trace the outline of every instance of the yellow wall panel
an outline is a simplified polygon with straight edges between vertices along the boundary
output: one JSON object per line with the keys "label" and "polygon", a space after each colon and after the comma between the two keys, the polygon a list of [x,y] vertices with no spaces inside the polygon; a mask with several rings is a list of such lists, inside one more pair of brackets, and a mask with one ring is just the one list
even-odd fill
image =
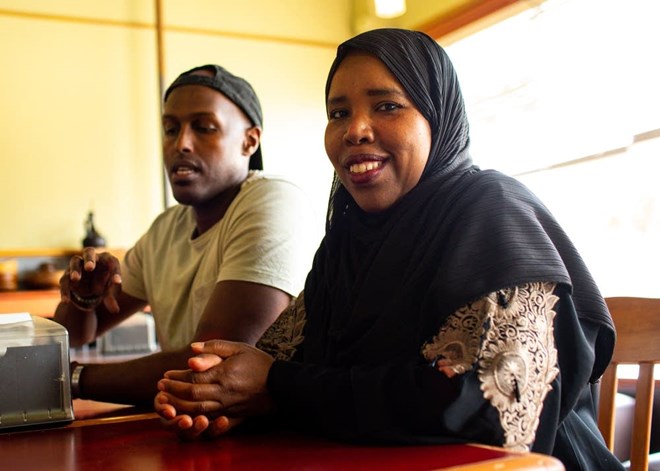
{"label": "yellow wall panel", "polygon": [[3,152],[0,158],[4,171],[0,173],[0,219],[7,230],[0,232],[0,248],[41,246],[54,247],[79,246],[82,234],[82,221],[91,204],[96,211],[100,228],[104,230],[112,244],[124,245],[146,228],[146,219],[151,218],[161,208],[159,180],[153,178],[160,170],[159,132],[157,122],[158,99],[153,35],[141,30],[17,18],[0,18],[0,30],[8,39],[0,47],[0,64],[4,72],[0,81],[0,122],[5,131],[0,136]]}
{"label": "yellow wall panel", "polygon": [[241,35],[257,35],[274,38],[280,37],[334,46],[351,35],[349,18],[352,0],[223,0],[164,0],[163,5],[164,23],[169,26],[197,28],[228,33],[232,32]]}
{"label": "yellow wall panel", "polygon": [[104,21],[121,22],[153,23],[155,17],[153,0],[29,0],[0,0],[0,11],[7,13],[14,13],[18,15],[61,16],[72,18],[95,19]]}
{"label": "yellow wall panel", "polygon": [[[111,247],[130,247],[163,208],[157,53],[152,0],[40,1],[0,1],[0,89],[1,163],[0,186],[0,250],[40,247],[79,248],[83,234],[83,222],[90,207],[94,208],[98,228],[106,237]],[[225,2],[164,0],[164,79],[167,84],[181,71],[208,62],[218,63],[252,82],[262,100],[265,114],[264,157],[268,171],[287,175],[303,187],[317,207],[319,238],[323,228],[323,218],[332,172],[323,148],[324,116],[323,87],[336,44],[349,35],[348,18],[342,25],[341,15],[346,15],[348,0],[338,2],[304,1],[264,2],[260,9],[255,2],[239,2],[244,10],[251,13],[242,26],[233,21],[245,13],[233,2]],[[315,22],[312,8],[323,8],[317,16],[330,22]],[[285,15],[277,8],[280,3],[291,11]]]}

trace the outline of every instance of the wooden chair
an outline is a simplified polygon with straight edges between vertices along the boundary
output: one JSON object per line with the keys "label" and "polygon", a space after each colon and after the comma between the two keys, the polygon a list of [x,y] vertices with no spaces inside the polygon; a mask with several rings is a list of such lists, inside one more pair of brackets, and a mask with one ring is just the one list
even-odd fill
{"label": "wooden chair", "polygon": [[602,378],[599,402],[598,424],[608,447],[613,451],[615,407],[614,401],[618,386],[617,371],[617,364],[639,364],[639,373],[636,386],[636,400],[634,413],[633,432],[631,439],[631,471],[644,471],[648,469],[652,410],[655,381],[654,380],[654,365],[660,361],[660,299],[625,297],[611,297],[606,300],[617,331],[617,340],[612,361]]}

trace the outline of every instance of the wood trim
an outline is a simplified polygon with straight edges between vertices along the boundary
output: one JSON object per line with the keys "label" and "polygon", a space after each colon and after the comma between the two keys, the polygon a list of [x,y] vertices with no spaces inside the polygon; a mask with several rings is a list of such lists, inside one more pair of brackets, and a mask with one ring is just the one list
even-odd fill
{"label": "wood trim", "polygon": [[[273,42],[323,48],[335,50],[337,43],[329,41],[318,40],[260,34],[243,33],[238,31],[232,31],[195,27],[191,27],[172,25],[167,25],[162,27],[164,32],[173,32],[227,37],[237,39]],[[0,9],[0,16],[16,17],[20,18],[81,24],[96,25],[125,28],[146,29],[155,29],[155,24],[136,21],[112,20],[108,19],[54,14],[46,14],[5,9]]]}
{"label": "wood trim", "polygon": [[598,426],[609,450],[613,452],[614,444],[614,438],[615,396],[617,389],[616,365],[610,364],[603,375],[600,382],[600,386],[598,418]]}
{"label": "wood trim", "polygon": [[75,420],[70,424],[65,427],[68,428],[74,428],[97,425],[116,423],[121,423],[145,420],[156,420],[160,418],[160,416],[154,412],[150,413],[146,413],[126,416],[109,417]]}
{"label": "wood trim", "polygon": [[[34,315],[50,318],[54,316],[54,312],[60,301],[60,290],[56,289],[23,289],[8,291],[0,290],[0,316],[4,313],[27,312]],[[15,259],[39,257],[52,258],[63,258],[67,259],[74,255],[81,254],[82,249],[50,248],[29,248],[23,249],[0,250],[0,259]],[[98,248],[99,253],[108,252],[121,260],[128,249],[119,248]]]}
{"label": "wood trim", "polygon": [[69,257],[81,251],[80,249],[54,248],[20,248],[16,249],[6,249],[0,250],[0,258],[12,258],[35,257]]}
{"label": "wood trim", "polygon": [[142,29],[150,29],[154,26],[145,22],[122,20],[114,20],[102,18],[81,17],[77,16],[35,12],[5,9],[0,9],[0,16],[4,16],[48,21],[55,21],[80,24],[91,24],[105,26],[113,26]]}
{"label": "wood trim", "polygon": [[[618,378],[618,392],[626,394],[634,394],[637,385],[638,379],[636,378]],[[660,377],[654,377],[655,388],[660,391]]]}
{"label": "wood trim", "polygon": [[512,0],[474,0],[468,2],[462,7],[450,12],[442,14],[432,20],[415,28],[426,33],[432,37],[438,40],[451,34],[467,26],[475,24],[498,13],[503,13],[504,9],[508,13],[502,17],[498,16],[496,20],[488,23],[488,25],[519,12],[542,3],[543,0],[534,1]]}
{"label": "wood trim", "polygon": [[54,290],[14,291],[15,292],[0,292],[0,315],[6,313],[27,312],[34,315],[45,317],[53,317],[56,308],[60,301],[60,291],[56,289]]}
{"label": "wood trim", "polygon": [[[18,248],[16,249],[0,249],[0,259],[7,258],[20,258],[43,257],[70,257],[81,253],[83,248]],[[126,253],[127,249],[121,248],[99,248],[97,252],[108,252],[121,259]]]}
{"label": "wood trim", "polygon": [[[512,471],[516,470],[541,471],[564,471],[565,469],[562,463],[555,457],[539,453],[529,452],[515,452],[507,449],[509,456],[472,464],[460,465],[455,467],[445,468],[449,470],[484,471],[503,470]],[[467,445],[471,447],[489,449],[497,451],[502,451],[500,447],[472,443]]]}

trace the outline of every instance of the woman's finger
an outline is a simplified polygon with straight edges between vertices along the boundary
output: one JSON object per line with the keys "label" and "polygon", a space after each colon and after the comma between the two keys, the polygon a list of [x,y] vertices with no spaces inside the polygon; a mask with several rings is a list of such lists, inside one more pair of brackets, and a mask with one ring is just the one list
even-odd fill
{"label": "woman's finger", "polygon": [[169,370],[164,373],[164,378],[173,380],[178,381],[190,382],[190,376],[192,372],[191,370]]}
{"label": "woman's finger", "polygon": [[169,420],[175,418],[177,414],[175,409],[172,405],[167,402],[167,396],[162,393],[158,393],[155,398],[154,402],[154,406],[155,412],[163,418]]}
{"label": "woman's finger", "polygon": [[[209,426],[209,421],[206,417],[202,416],[198,416],[193,419],[187,418],[190,419],[190,426],[185,428],[181,428],[177,431],[177,435],[181,440],[186,441],[190,441],[197,440],[203,437]],[[186,426],[188,423],[186,421]]]}
{"label": "woman's finger", "polygon": [[160,380],[157,385],[159,391],[167,393],[168,403],[173,404],[170,399],[174,396],[179,399],[193,402],[208,401],[213,401],[222,395],[223,389],[220,384],[212,383],[207,383],[195,384],[185,381],[179,381],[165,378]]}
{"label": "woman's finger", "polygon": [[216,438],[219,436],[227,434],[231,429],[242,421],[242,419],[237,419],[231,418],[231,419],[226,416],[220,416],[210,422],[210,424],[208,428],[207,435],[210,438]]}
{"label": "woman's finger", "polygon": [[215,366],[216,366],[222,362],[222,358],[216,354],[204,353],[190,358],[188,361],[188,365],[192,370],[196,372],[200,372],[205,371]]}
{"label": "woman's finger", "polygon": [[192,351],[198,354],[207,353],[214,354],[224,358],[240,353],[243,349],[248,348],[245,344],[238,342],[234,342],[222,340],[209,340],[204,342],[195,342],[191,344]]}
{"label": "woman's finger", "polygon": [[176,410],[177,414],[186,414],[194,416],[201,415],[217,415],[218,413],[222,413],[224,407],[222,403],[212,399],[212,397],[218,397],[219,395],[208,394],[202,399],[189,399],[189,393],[185,392],[185,396],[180,392],[175,393],[170,391],[161,390],[161,393],[167,395],[167,403]]}

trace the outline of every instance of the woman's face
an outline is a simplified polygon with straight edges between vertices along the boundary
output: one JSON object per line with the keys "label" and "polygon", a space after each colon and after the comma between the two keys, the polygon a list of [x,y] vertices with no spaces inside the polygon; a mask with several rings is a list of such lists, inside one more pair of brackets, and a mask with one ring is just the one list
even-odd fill
{"label": "woman's face", "polygon": [[354,51],[342,61],[333,77],[329,91],[327,106],[329,120],[325,135],[326,151],[339,178],[361,209],[367,212],[379,212],[387,209],[399,200],[418,183],[428,158],[431,145],[431,131],[429,123],[419,111],[400,83],[383,63],[373,55]]}

